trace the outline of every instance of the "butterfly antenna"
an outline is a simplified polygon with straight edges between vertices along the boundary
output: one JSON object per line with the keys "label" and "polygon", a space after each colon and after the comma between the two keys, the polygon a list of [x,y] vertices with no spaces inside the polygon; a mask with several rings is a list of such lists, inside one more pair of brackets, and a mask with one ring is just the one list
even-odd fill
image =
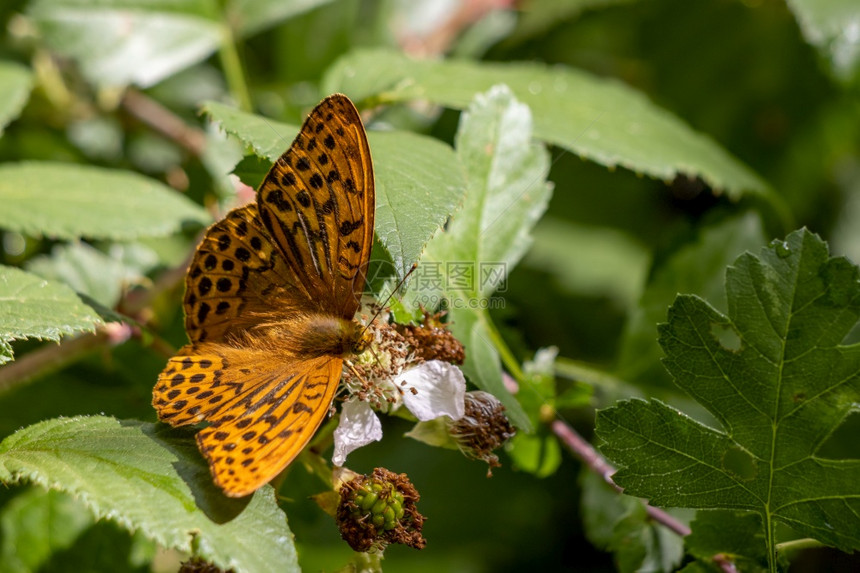
{"label": "butterfly antenna", "polygon": [[402,287],[410,275],[416,270],[418,265],[417,263],[413,263],[410,269],[398,283],[382,304],[362,331],[362,335],[376,319],[386,307],[387,304],[398,290]]}

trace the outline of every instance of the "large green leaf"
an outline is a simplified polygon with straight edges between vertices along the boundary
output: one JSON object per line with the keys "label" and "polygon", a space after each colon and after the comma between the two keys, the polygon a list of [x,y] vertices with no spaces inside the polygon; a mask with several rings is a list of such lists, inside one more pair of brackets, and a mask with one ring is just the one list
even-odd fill
{"label": "large green leaf", "polygon": [[205,225],[210,218],[204,209],[163,184],[132,172],[71,164],[26,162],[0,165],[0,228],[18,231],[25,234],[62,239],[92,238],[119,239],[166,235],[179,230],[186,221]]}
{"label": "large green leaf", "polygon": [[[367,134],[373,156],[376,186],[376,232],[380,241],[390,255],[398,274],[402,276],[418,258],[428,240],[442,225],[461,199],[465,189],[463,174],[455,155],[450,147],[435,139],[406,132],[371,132]],[[203,109],[228,132],[252,148],[257,155],[273,163],[288,147],[299,128],[240,111],[214,102],[208,102]]]}
{"label": "large green leaf", "polygon": [[45,280],[39,277],[15,268],[0,266],[0,364],[7,362],[12,358],[10,341],[29,338],[58,341],[62,335],[85,331],[91,332],[102,321],[95,311],[81,301],[74,291],[64,284]]}
{"label": "large green leaf", "polygon": [[545,209],[551,193],[551,187],[546,181],[549,165],[549,154],[543,146],[532,142],[531,115],[528,107],[517,101],[506,86],[496,86],[486,94],[480,94],[462,117],[456,140],[456,151],[467,175],[468,189],[462,208],[455,213],[444,232],[436,236],[428,245],[407,297],[430,306],[440,296],[448,300],[452,331],[466,346],[466,363],[463,368],[476,384],[499,397],[514,422],[523,429],[529,427],[522,409],[503,386],[498,355],[491,342],[492,335],[486,308],[503,301],[499,298],[487,299],[497,288],[503,287],[506,276],[521,258],[531,242],[530,231]]}
{"label": "large green leaf", "polygon": [[332,0],[228,0],[224,2],[208,0],[37,0],[29,7],[29,12],[46,42],[55,51],[78,62],[89,81],[106,86],[119,86],[130,84],[148,87],[207,58],[235,35],[251,35]]}
{"label": "large green leaf", "polygon": [[807,40],[818,48],[828,59],[837,76],[848,81],[860,73],[860,19],[860,4],[855,0],[788,0],[787,4],[796,15],[802,31]]}
{"label": "large green leaf", "polygon": [[223,36],[217,3],[211,0],[92,0],[37,0],[30,5],[29,12],[45,40],[52,49],[65,56],[77,60],[88,79],[97,84],[114,86],[132,83],[144,87],[150,86],[180,70],[205,59],[219,46]]}
{"label": "large green leaf", "polygon": [[162,546],[195,554],[226,570],[254,572],[298,571],[298,566],[291,533],[271,487],[265,486],[251,497],[239,499],[226,498],[215,486],[189,432],[135,421],[120,421],[109,417],[93,416],[48,420],[20,430],[0,443],[0,480],[9,483],[27,481],[74,495],[88,507],[97,519],[106,518],[131,531],[139,530]]}
{"label": "large green leaf", "polygon": [[29,70],[15,63],[2,61],[0,65],[0,136],[7,124],[17,117],[25,105],[32,87],[32,75]]}
{"label": "large green leaf", "polygon": [[754,513],[729,511],[699,511],[696,518],[691,524],[691,534],[684,539],[688,552],[706,562],[712,562],[714,556],[719,555],[727,556],[739,571],[755,573],[765,570],[766,564],[765,543],[760,516]]}
{"label": "large green leaf", "polygon": [[760,255],[743,254],[727,272],[726,287],[729,315],[723,315],[697,296],[680,295],[670,309],[668,323],[660,327],[660,343],[667,355],[665,364],[677,384],[706,408],[722,424],[722,431],[704,426],[659,401],[630,400],[598,413],[597,432],[604,453],[620,467],[613,479],[630,494],[647,498],[656,505],[753,511],[761,515],[770,563],[774,568],[775,526],[778,521],[800,533],[848,551],[860,549],[860,460],[825,459],[818,454],[820,446],[860,403],[860,345],[839,345],[860,318],[860,271],[845,258],[829,258],[826,243],[804,229],[761,250]]}
{"label": "large green leaf", "polygon": [[404,101],[423,99],[455,108],[465,108],[475,95],[500,82],[508,85],[519,100],[530,106],[534,117],[534,133],[536,137],[609,167],[618,165],[659,179],[670,180],[680,175],[699,177],[717,191],[724,191],[734,200],[748,192],[763,194],[776,201],[767,184],[748,168],[707,137],[694,131],[681,120],[651,103],[643,95],[616,81],[598,78],[587,73],[564,67],[549,67],[538,64],[494,64],[455,60],[417,60],[396,52],[381,50],[357,50],[343,58],[330,69],[324,81],[325,92],[342,91],[357,100],[371,98],[387,101]]}

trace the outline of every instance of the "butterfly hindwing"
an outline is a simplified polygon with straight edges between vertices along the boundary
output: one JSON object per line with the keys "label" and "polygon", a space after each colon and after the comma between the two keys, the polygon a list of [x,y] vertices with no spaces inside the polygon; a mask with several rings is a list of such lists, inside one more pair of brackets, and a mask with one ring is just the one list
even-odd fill
{"label": "butterfly hindwing", "polygon": [[359,114],[347,97],[337,94],[327,98],[312,111],[293,144],[273,166],[258,191],[257,199],[262,221],[295,274],[318,296],[315,300],[322,310],[351,319],[358,307],[371,248],[374,226],[375,190],[370,150]]}
{"label": "butterfly hindwing", "polygon": [[[229,496],[241,496],[251,493],[275,477],[301,452],[325,417],[341,376],[342,358],[324,356],[295,362],[278,369],[268,371],[252,385],[248,385],[231,399],[224,410],[228,415],[216,417],[210,426],[197,434],[198,446],[209,462],[216,482]],[[232,372],[224,372],[225,379],[231,379]]]}
{"label": "butterfly hindwing", "polygon": [[172,358],[156,384],[153,402],[161,420],[176,426],[195,423],[205,419],[210,425],[197,434],[198,445],[209,463],[217,483],[230,496],[242,496],[254,491],[280,473],[305,446],[327,414],[341,375],[342,358],[329,356],[278,362],[264,352],[250,349],[226,349],[214,344],[195,349],[189,346],[182,350],[192,353]]}
{"label": "butterfly hindwing", "polygon": [[216,355],[196,355],[190,346],[185,346],[178,355],[170,359],[166,367],[160,375],[153,392],[153,405],[156,409],[160,420],[167,422],[174,426],[180,426],[195,423],[205,419],[222,406],[229,392],[229,386],[222,384],[221,380],[225,365],[224,359]]}

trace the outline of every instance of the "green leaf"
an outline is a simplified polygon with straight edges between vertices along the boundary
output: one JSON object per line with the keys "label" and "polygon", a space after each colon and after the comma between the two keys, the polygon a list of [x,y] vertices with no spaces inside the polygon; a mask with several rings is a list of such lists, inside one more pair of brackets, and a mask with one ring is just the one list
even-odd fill
{"label": "green leaf", "polygon": [[105,86],[120,86],[131,84],[148,87],[177,72],[207,58],[222,42],[223,33],[219,19],[217,3],[207,0],[102,0],[96,3],[86,0],[37,0],[30,5],[29,13],[48,45],[59,54],[77,60],[85,76],[94,83]]}
{"label": "green leaf", "polygon": [[370,132],[368,136],[373,154],[377,187],[376,232],[391,257],[398,275],[402,277],[419,258],[429,240],[442,226],[461,201],[466,190],[466,183],[457,158],[449,146],[437,140],[408,132]]}
{"label": "green leaf", "polygon": [[557,439],[552,434],[531,434],[519,432],[510,440],[510,444],[506,449],[516,468],[534,475],[539,478],[551,476],[556,472],[561,462],[561,449]]}
{"label": "green leaf", "polygon": [[119,300],[122,293],[123,282],[130,277],[127,269],[118,261],[85,243],[79,243],[55,245],[50,256],[45,255],[36,257],[27,262],[27,270],[47,279],[62,282],[70,286],[78,293],[84,294],[106,307],[113,307]]}
{"label": "green leaf", "polygon": [[5,127],[19,115],[27,101],[33,84],[32,75],[28,69],[13,62],[0,61],[0,135],[2,135]]}
{"label": "green leaf", "polygon": [[712,302],[718,310],[725,310],[724,280],[725,267],[744,251],[759,248],[765,241],[760,219],[754,212],[729,218],[716,224],[701,227],[697,236],[681,246],[654,269],[636,308],[629,315],[622,338],[618,368],[619,376],[627,380],[654,388],[670,386],[670,379],[660,363],[662,352],[657,343],[655,325],[665,317],[666,310],[679,292],[696,294]]}
{"label": "green leaf", "polygon": [[683,556],[683,543],[679,537],[654,521],[649,517],[641,500],[621,495],[611,488],[594,472],[582,472],[582,512],[586,535],[595,546],[612,552],[619,571],[673,571]]}
{"label": "green leaf", "polygon": [[8,483],[27,481],[71,494],[81,500],[97,519],[108,519],[131,531],[139,529],[145,536],[161,545],[197,555],[223,568],[238,572],[297,571],[298,567],[292,536],[283,513],[277,505],[273,489],[267,485],[250,497],[236,499],[226,498],[214,484],[189,432],[135,421],[121,421],[106,417],[93,416],[48,420],[20,430],[0,443],[0,479]]}
{"label": "green leaf", "polygon": [[10,573],[24,573],[40,570],[41,566],[49,560],[52,554],[70,547],[81,534],[95,522],[87,512],[82,512],[79,504],[69,496],[57,491],[45,491],[38,489],[32,489],[17,496],[3,508],[0,519],[0,561],[3,565],[3,571]]}
{"label": "green leaf", "polygon": [[[461,169],[451,148],[435,139],[406,132],[371,132],[367,134],[373,156],[376,186],[376,234],[391,257],[397,272],[401,277],[418,258],[428,240],[439,229],[461,199],[466,187]],[[288,148],[299,128],[240,111],[214,102],[207,102],[202,110],[220,123],[223,129],[250,147],[256,155],[274,162]]]}
{"label": "green leaf", "polygon": [[727,556],[736,565],[738,570],[752,573],[766,570],[767,558],[763,549],[765,545],[761,518],[759,514],[729,511],[699,511],[696,518],[691,522],[691,534],[684,539],[689,553],[706,562],[711,562],[714,556],[720,554]]}
{"label": "green leaf", "polygon": [[45,162],[27,162],[23,163],[0,165],[0,199],[4,207],[0,211],[0,227],[31,235],[62,239],[76,239],[82,237],[112,239],[130,239],[145,236],[165,235],[178,231],[185,222],[204,224],[211,220],[205,210],[165,185],[132,172],[69,164]]}
{"label": "green leaf", "polygon": [[696,296],[680,295],[670,309],[668,323],[660,327],[659,341],[667,356],[664,363],[677,384],[707,409],[724,427],[720,431],[701,424],[658,401],[630,400],[598,413],[597,432],[604,453],[621,468],[613,478],[629,494],[648,498],[654,505],[752,511],[762,516],[770,566],[775,567],[776,522],[784,524],[801,534],[848,551],[860,549],[860,460],[825,459],[816,454],[822,444],[850,414],[860,399],[860,345],[839,346],[860,317],[860,271],[845,258],[829,258],[825,242],[803,229],[761,250],[760,255],[743,254],[726,273],[727,317]]}
{"label": "green leaf", "polygon": [[578,70],[534,64],[492,64],[453,60],[416,60],[395,51],[377,50],[356,50],[331,67],[323,83],[324,92],[342,91],[357,100],[372,98],[390,102],[423,99],[454,108],[465,108],[475,95],[499,83],[507,84],[519,100],[528,105],[534,115],[534,136],[608,167],[621,166],[659,179],[670,180],[680,175],[699,177],[718,192],[723,190],[734,200],[749,192],[765,195],[781,209],[781,204],[768,185],[752,171],[707,137],[694,131],[680,119],[653,104],[642,95],[616,81],[599,78]]}
{"label": "green leaf", "polygon": [[323,5],[330,3],[333,0],[293,0],[289,1],[279,0],[230,0],[230,11],[238,20],[238,27],[243,35],[250,35],[271,27],[283,21]]}
{"label": "green leaf", "polygon": [[806,40],[815,46],[828,60],[837,77],[847,81],[857,77],[860,70],[860,37],[857,32],[860,22],[860,6],[855,0],[788,0],[787,5],[795,14]]}
{"label": "green leaf", "polygon": [[498,86],[478,96],[461,119],[456,139],[457,154],[466,172],[468,190],[462,207],[454,214],[445,232],[439,234],[428,244],[410,290],[404,297],[413,299],[415,304],[431,305],[440,296],[447,300],[452,332],[466,347],[465,373],[481,388],[494,394],[501,400],[514,424],[523,429],[530,427],[521,407],[504,387],[497,351],[491,342],[493,335],[486,309],[503,300],[488,298],[498,287],[504,287],[505,278],[523,255],[531,243],[530,230],[545,210],[552,188],[546,181],[549,165],[549,155],[542,145],[532,142],[531,115],[528,107],[518,102],[505,86]]}
{"label": "green leaf", "polygon": [[0,266],[0,341],[3,347],[3,352],[0,356],[0,364],[7,362],[11,359],[12,353],[8,343],[15,340],[30,338],[58,341],[62,335],[83,331],[92,332],[101,321],[97,314],[89,307],[82,303],[79,297],[66,285],[42,279],[29,273],[10,267]]}

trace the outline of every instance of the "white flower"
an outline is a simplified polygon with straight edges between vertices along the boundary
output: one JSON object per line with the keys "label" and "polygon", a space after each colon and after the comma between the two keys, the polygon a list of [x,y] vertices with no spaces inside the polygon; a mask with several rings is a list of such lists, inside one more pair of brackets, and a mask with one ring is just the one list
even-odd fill
{"label": "white flower", "polygon": [[[394,385],[402,397],[403,403],[420,421],[427,421],[446,415],[453,420],[458,420],[464,416],[466,382],[462,373],[458,367],[443,361],[431,360],[403,372],[395,378]],[[368,403],[350,399],[343,406],[339,424],[334,433],[334,452],[332,461],[335,466],[342,466],[348,454],[361,446],[380,440],[382,436],[381,423]]]}
{"label": "white flower", "polygon": [[401,390],[404,404],[420,421],[429,421],[445,414],[453,420],[459,420],[464,414],[464,406],[466,382],[460,369],[449,363],[432,359],[404,372],[395,381],[396,387]]}
{"label": "white flower", "polygon": [[356,449],[372,442],[382,440],[382,428],[380,420],[373,412],[368,403],[355,400],[350,400],[343,404],[339,423],[334,432],[334,450],[332,461],[335,466],[342,466],[346,459],[347,455]]}

